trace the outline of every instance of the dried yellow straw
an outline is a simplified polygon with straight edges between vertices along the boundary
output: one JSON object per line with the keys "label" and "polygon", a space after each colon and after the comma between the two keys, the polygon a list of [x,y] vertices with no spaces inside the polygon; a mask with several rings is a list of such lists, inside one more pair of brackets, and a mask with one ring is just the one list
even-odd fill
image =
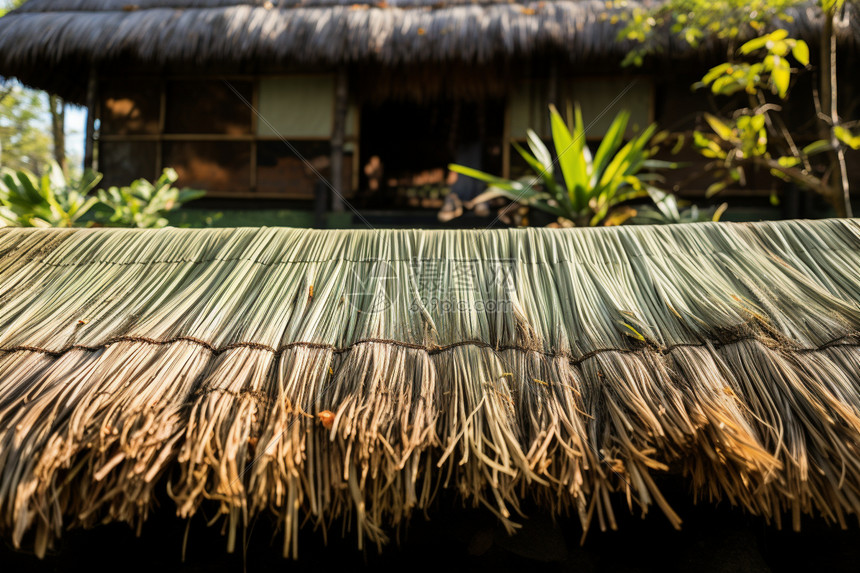
{"label": "dried yellow straw", "polygon": [[359,543],[379,543],[414,510],[427,508],[440,488],[454,488],[467,503],[485,506],[514,531],[523,499],[535,500],[555,512],[577,511],[584,527],[614,528],[619,507],[659,507],[676,527],[681,523],[657,487],[661,473],[684,472],[694,495],[730,501],[779,524],[787,511],[795,528],[805,512],[842,524],[860,509],[860,223],[833,221],[556,230],[464,231],[320,231],[281,229],[189,230],[0,230],[0,528],[18,546],[32,530],[39,554],[68,526],[119,520],[139,525],[164,487],[184,518],[213,503],[226,521],[229,549],[235,547],[237,529],[261,512],[273,512],[283,525],[285,555],[297,555],[297,530],[306,522],[324,529],[341,516],[354,525]]}

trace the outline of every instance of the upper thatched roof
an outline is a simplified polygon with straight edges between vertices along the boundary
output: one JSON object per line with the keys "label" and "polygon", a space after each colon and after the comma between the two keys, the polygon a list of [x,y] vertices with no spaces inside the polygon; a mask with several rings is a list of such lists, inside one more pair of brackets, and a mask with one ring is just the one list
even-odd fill
{"label": "upper thatched roof", "polygon": [[484,504],[508,524],[525,498],[557,511],[577,511],[585,526],[614,527],[614,513],[629,503],[658,506],[676,526],[681,522],[659,492],[661,474],[683,474],[695,495],[728,499],[778,524],[787,510],[795,527],[805,511],[840,523],[860,510],[860,221],[829,221],[555,230],[461,231],[322,231],[279,229],[191,230],[1,230],[0,239],[0,530],[18,543],[34,528],[39,552],[69,524],[143,519],[158,493],[168,492],[184,517],[209,504],[227,516],[232,529],[261,511],[279,516],[292,552],[299,523],[327,526],[340,515],[357,525],[358,539],[379,540],[415,508],[427,508],[439,486],[455,489],[469,502]]}
{"label": "upper thatched roof", "polygon": [[[91,63],[118,62],[125,65],[193,64],[198,71],[237,64],[258,69],[275,64],[361,62],[369,61],[387,64],[448,61],[485,62],[493,58],[516,56],[546,50],[565,54],[574,61],[586,61],[597,56],[622,55],[628,48],[616,41],[618,27],[606,18],[607,2],[589,0],[545,0],[516,3],[505,0],[402,0],[380,1],[356,0],[272,0],[31,0],[20,9],[0,20],[0,75],[17,77],[24,82],[81,101]],[[809,36],[817,26],[807,11],[799,11],[793,26],[800,35]],[[640,5],[634,0],[629,8]]]}

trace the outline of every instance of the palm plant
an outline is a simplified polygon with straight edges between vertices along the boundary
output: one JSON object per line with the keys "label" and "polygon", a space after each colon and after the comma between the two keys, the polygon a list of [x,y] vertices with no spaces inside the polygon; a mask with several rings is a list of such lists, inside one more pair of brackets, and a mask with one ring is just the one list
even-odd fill
{"label": "palm plant", "polygon": [[78,179],[69,179],[57,162],[52,162],[47,173],[40,177],[26,170],[4,170],[0,175],[0,223],[11,226],[40,227],[71,227],[99,201],[97,197],[88,195],[101,179],[101,174],[88,170]]}
{"label": "palm plant", "polygon": [[[514,147],[538,176],[527,180],[514,180],[498,177],[465,166],[453,164],[448,167],[453,171],[482,181],[490,185],[487,190],[470,202],[474,205],[499,197],[504,197],[556,216],[577,226],[608,224],[619,224],[633,214],[632,210],[618,210],[625,202],[647,196],[652,183],[660,179],[658,174],[642,170],[675,167],[675,163],[651,159],[656,149],[650,146],[657,127],[654,123],[625,143],[624,139],[630,116],[628,111],[622,110],[614,119],[594,155],[590,152],[585,139],[585,128],[580,107],[576,105],[574,124],[569,128],[555,106],[550,105],[552,136],[556,159],[538,135],[532,130],[527,131],[528,151],[514,141]],[[562,177],[556,175],[556,163]]]}
{"label": "palm plant", "polygon": [[666,224],[691,223],[711,221],[718,222],[728,205],[724,203],[715,208],[702,209],[697,206],[679,200],[676,195],[651,187],[648,192],[654,204],[638,207],[631,221],[635,224]]}

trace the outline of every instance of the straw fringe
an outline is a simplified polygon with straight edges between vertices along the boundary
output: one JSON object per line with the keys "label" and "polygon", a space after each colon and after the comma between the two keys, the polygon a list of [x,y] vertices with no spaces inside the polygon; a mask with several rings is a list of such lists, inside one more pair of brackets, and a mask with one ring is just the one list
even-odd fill
{"label": "straw fringe", "polygon": [[39,555],[69,526],[122,520],[138,527],[164,491],[184,518],[212,506],[225,522],[228,550],[235,548],[238,529],[259,513],[273,513],[283,528],[285,556],[298,555],[297,532],[306,523],[326,531],[338,517],[353,525],[358,543],[380,545],[414,510],[428,509],[440,488],[455,489],[466,503],[487,507],[513,532],[527,499],[558,513],[577,512],[584,528],[613,529],[622,506],[645,512],[655,504],[677,528],[682,522],[658,489],[661,474],[685,474],[693,496],[731,502],[780,526],[785,512],[796,529],[803,514],[818,514],[841,526],[860,512],[860,225],[853,221],[832,221],[598,229],[491,231],[316,231],[281,229],[191,230],[1,230],[0,248],[0,527],[16,545],[33,542]]}
{"label": "straw fringe", "polygon": [[[632,0],[615,9],[602,0],[531,0],[520,3],[498,0],[393,0],[386,2],[371,0],[137,0],[131,5],[128,0],[32,0],[0,20],[0,74],[60,95],[72,102],[85,103],[86,81],[92,66],[100,67],[104,74],[124,77],[128,67],[157,72],[166,68],[213,74],[252,70],[283,74],[285,65],[312,68],[314,72],[340,64],[365,64],[374,70],[385,68],[392,71],[398,84],[404,83],[403,69],[426,71],[419,83],[436,91],[449,73],[457,73],[456,83],[471,84],[457,90],[460,96],[498,91],[482,89],[480,84],[497,83],[500,68],[516,67],[505,60],[551,56],[580,65],[614,64],[632,45],[617,38],[621,25],[610,16],[654,3]],[[793,35],[814,43],[820,34],[821,17],[811,4],[788,10],[791,22],[779,21]],[[695,47],[666,36],[664,50],[673,56],[699,57],[703,49],[722,54],[726,51],[714,37]],[[835,30],[840,42],[854,48],[860,30],[855,5],[849,2]],[[394,84],[379,91],[417,95]],[[382,72],[372,82],[390,83]],[[484,68],[493,73],[477,73],[475,68]],[[363,78],[367,70],[356,73]]]}

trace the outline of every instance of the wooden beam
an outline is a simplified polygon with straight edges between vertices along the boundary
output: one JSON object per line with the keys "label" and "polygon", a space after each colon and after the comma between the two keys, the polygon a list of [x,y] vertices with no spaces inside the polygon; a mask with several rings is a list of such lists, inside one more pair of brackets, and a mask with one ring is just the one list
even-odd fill
{"label": "wooden beam", "polygon": [[87,87],[86,97],[87,117],[85,142],[84,163],[85,169],[91,169],[96,170],[98,167],[95,160],[95,126],[97,103],[97,74],[95,66],[91,67]]}
{"label": "wooden beam", "polygon": [[343,211],[345,207],[341,198],[343,193],[344,155],[344,146],[348,105],[348,79],[346,67],[341,65],[337,71],[335,82],[335,113],[331,141],[331,167],[330,172],[332,185],[337,193],[332,192],[331,205],[332,211],[339,212]]}
{"label": "wooden beam", "polygon": [[510,162],[511,156],[510,152],[511,146],[511,94],[509,93],[505,100],[505,105],[503,122],[502,149],[502,177],[506,178],[510,178]]}
{"label": "wooden beam", "polygon": [[[164,168],[164,146],[163,135],[165,131],[167,107],[167,85],[166,81],[159,81],[159,95],[160,101],[159,106],[158,129],[156,144],[155,172],[152,177],[158,178],[161,174]],[[100,134],[100,140],[104,139],[106,135]]]}
{"label": "wooden beam", "polygon": [[253,138],[250,144],[250,188],[252,192],[256,190],[257,186],[258,154],[258,145],[256,139],[258,132],[258,116],[260,88],[260,82],[256,77],[252,83],[252,93],[251,134]]}
{"label": "wooden beam", "polygon": [[[240,134],[236,135],[230,134],[214,133],[210,134],[204,133],[170,133],[160,134],[151,133],[147,134],[100,134],[99,141],[156,141],[160,139],[167,141],[233,141],[240,142],[245,141],[250,142],[256,139],[253,135],[247,134]],[[279,137],[273,140],[278,141]]]}

